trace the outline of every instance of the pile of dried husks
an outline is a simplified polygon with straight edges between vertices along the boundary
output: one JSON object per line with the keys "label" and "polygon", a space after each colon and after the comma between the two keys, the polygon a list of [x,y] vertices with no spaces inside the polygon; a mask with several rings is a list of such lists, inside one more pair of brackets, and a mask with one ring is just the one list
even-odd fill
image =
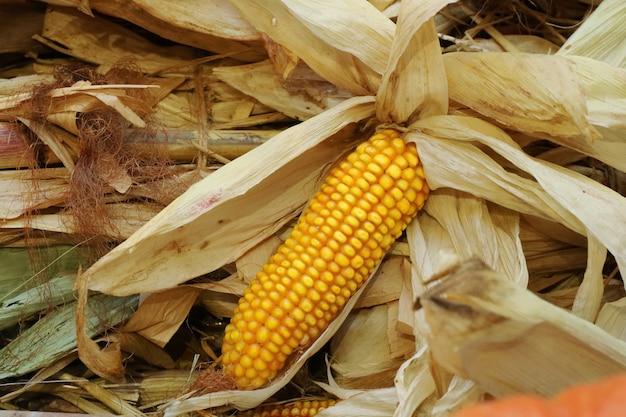
{"label": "pile of dried husks", "polygon": [[[584,392],[592,398],[618,399],[623,380],[564,391],[626,372],[626,178],[626,3],[622,0],[511,0],[11,0],[0,5],[0,408],[15,417],[35,412],[107,415],[428,417],[475,416],[492,406],[540,413]],[[495,400],[514,394],[525,395],[502,403]]]}

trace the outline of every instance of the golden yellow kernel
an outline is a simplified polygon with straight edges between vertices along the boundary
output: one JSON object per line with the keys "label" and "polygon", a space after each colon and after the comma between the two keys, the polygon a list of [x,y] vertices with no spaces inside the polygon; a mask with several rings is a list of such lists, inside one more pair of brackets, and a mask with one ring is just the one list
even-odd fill
{"label": "golden yellow kernel", "polygon": [[324,261],[329,261],[333,259],[334,259],[334,255],[333,251],[329,248],[327,247],[321,248],[320,255]]}
{"label": "golden yellow kernel", "polygon": [[354,197],[358,199],[359,198],[363,195],[363,192],[359,187],[355,186],[353,187],[351,187],[350,192]]}
{"label": "golden yellow kernel", "polygon": [[331,291],[331,293],[336,295],[341,293],[341,287],[336,285],[334,285],[330,287]]}
{"label": "golden yellow kernel", "polygon": [[357,206],[367,212],[371,210],[372,209],[372,205],[368,202],[364,200],[362,200],[358,202]]}
{"label": "golden yellow kernel", "polygon": [[[344,217],[343,214],[348,214],[352,207],[352,205],[345,201],[342,201],[338,203],[338,208],[340,211],[341,217],[337,217],[338,219],[342,219]],[[355,197],[349,194],[345,197],[350,197],[352,200]]]}
{"label": "golden yellow kernel", "polygon": [[369,233],[373,233],[376,229],[376,226],[372,223],[369,221],[365,221],[362,226],[365,231]]}
{"label": "golden yellow kernel", "polygon": [[395,182],[389,175],[385,174],[384,174],[380,177],[379,182],[379,184],[386,190],[388,190],[394,186]]}
{"label": "golden yellow kernel", "polygon": [[[348,193],[350,188],[346,185],[343,183],[339,183],[336,188],[336,189],[339,193],[344,194]],[[330,197],[333,198],[332,196],[336,195],[334,194]]]}
{"label": "golden yellow kernel", "polygon": [[347,267],[342,271],[342,275],[349,279],[352,279],[355,275],[356,273],[354,269],[350,267]]}
{"label": "golden yellow kernel", "polygon": [[380,153],[376,154],[373,158],[376,163],[383,169],[387,168],[391,162],[391,160],[387,156]]}
{"label": "golden yellow kernel", "polygon": [[355,249],[352,246],[348,244],[347,244],[343,246],[342,251],[345,255],[349,258],[353,257],[356,253]]}
{"label": "golden yellow kernel", "polygon": [[363,178],[370,184],[376,183],[377,181],[377,176],[370,172],[367,171],[363,173]]}
{"label": "golden yellow kernel", "polygon": [[360,241],[365,242],[369,239],[369,234],[367,231],[360,229],[355,231],[355,237],[359,239]]}
{"label": "golden yellow kernel", "polygon": [[361,208],[359,207],[354,207],[351,212],[352,215],[357,218],[361,222],[367,219],[367,212]]}
{"label": "golden yellow kernel", "polygon": [[415,170],[411,166],[411,168],[404,169],[402,173],[402,179],[409,181],[411,181],[415,178],[416,174]]}
{"label": "golden yellow kernel", "polygon": [[367,180],[363,178],[360,178],[355,181],[355,185],[359,188],[364,191],[368,189],[369,188],[369,184]]}
{"label": "golden yellow kernel", "polygon": [[410,152],[408,152],[404,155],[409,165],[409,167],[415,168],[419,164],[419,160],[416,153]]}
{"label": "golden yellow kernel", "polygon": [[306,288],[302,283],[298,282],[297,282],[295,283],[294,284],[293,289],[297,295],[304,296],[306,293]]}
{"label": "golden yellow kernel", "polygon": [[[313,263],[313,267],[318,271],[321,271],[327,268],[327,264],[324,259],[316,258]],[[322,248],[322,252],[323,250],[325,248]]]}
{"label": "golden yellow kernel", "polygon": [[277,318],[273,317],[268,317],[268,318],[265,323],[265,326],[270,330],[275,330],[280,324],[279,320]]}
{"label": "golden yellow kernel", "polygon": [[346,224],[342,224],[340,227],[340,231],[347,236],[352,235],[353,231],[353,230],[350,226]]}
{"label": "golden yellow kernel", "polygon": [[388,213],[388,209],[385,206],[381,205],[377,205],[375,209],[378,214],[384,218],[387,214]]}
{"label": "golden yellow kernel", "polygon": [[363,262],[363,258],[360,256],[356,255],[356,256],[352,258],[351,264],[353,268],[358,268],[362,266],[364,261]]}
{"label": "golden yellow kernel", "polygon": [[358,161],[354,163],[355,167],[353,167],[348,170],[348,175],[352,178],[354,179],[360,177],[362,173],[362,172],[357,166],[357,164],[361,164],[362,165],[363,163],[359,161]]}
{"label": "golden yellow kernel", "polygon": [[298,321],[302,321],[303,320],[305,315],[303,311],[299,308],[295,308],[291,313],[291,315],[294,319]]}
{"label": "golden yellow kernel", "polygon": [[302,300],[300,304],[300,308],[306,313],[307,313],[311,312],[314,306],[310,299],[309,300],[305,298],[305,299]]}
{"label": "golden yellow kernel", "polygon": [[348,266],[350,263],[350,261],[348,257],[342,253],[339,253],[335,258],[335,260],[339,266],[344,267]]}
{"label": "golden yellow kernel", "polygon": [[376,176],[380,176],[383,172],[383,168],[381,168],[381,166],[373,162],[367,164],[367,170]]}
{"label": "golden yellow kernel", "polygon": [[392,164],[387,168],[386,173],[391,177],[395,179],[399,179],[400,178],[402,173],[402,169],[396,165]]}
{"label": "golden yellow kernel", "polygon": [[[329,283],[333,282],[334,278],[334,275],[329,271],[325,271],[321,274],[321,278],[324,282]],[[334,262],[333,263],[334,265]]]}
{"label": "golden yellow kernel", "polygon": [[339,244],[336,240],[332,239],[327,243],[327,246],[334,252],[335,252],[339,249],[340,245]]}
{"label": "golden yellow kernel", "polygon": [[311,299],[314,302],[318,302],[321,298],[320,294],[315,290],[314,289],[310,289],[307,293],[307,297]]}
{"label": "golden yellow kernel", "polygon": [[370,212],[367,217],[369,221],[370,221],[374,224],[377,225],[381,224],[383,219],[382,218],[378,213],[374,212]]}
{"label": "golden yellow kernel", "polygon": [[263,343],[267,341],[269,338],[270,333],[268,329],[266,327],[262,327],[257,331],[256,336],[257,340],[259,343]]}
{"label": "golden yellow kernel", "polygon": [[395,187],[390,190],[389,189],[389,194],[397,201],[398,201],[403,198],[403,193],[399,188]]}

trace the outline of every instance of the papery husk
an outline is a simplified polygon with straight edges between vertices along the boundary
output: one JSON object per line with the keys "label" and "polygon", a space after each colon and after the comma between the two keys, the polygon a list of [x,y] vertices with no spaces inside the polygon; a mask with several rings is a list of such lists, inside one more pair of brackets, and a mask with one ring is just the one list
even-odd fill
{"label": "papery husk", "polygon": [[[259,147],[228,164],[193,186],[126,241],[98,261],[85,273],[89,280],[90,289],[118,295],[142,292],[147,284],[154,291],[167,288],[213,270],[238,258],[257,243],[276,231],[296,214],[316,188],[316,181],[327,163],[337,156],[338,142],[322,141],[349,125],[372,115],[373,110],[372,97],[360,97],[348,100],[317,116],[284,131]],[[203,239],[197,239],[197,230],[206,230]],[[204,262],[194,262],[200,256]],[[343,147],[355,139],[351,138]]]}
{"label": "papery husk", "polygon": [[[622,121],[626,113],[623,103],[626,96],[622,86],[626,76],[623,70],[612,68],[606,64],[588,59],[532,54],[486,53],[453,53],[444,55],[451,99],[468,107],[506,127],[540,137],[545,137],[552,141],[598,159],[619,169],[626,169],[623,158],[618,157],[626,150],[624,141],[619,132],[623,122],[616,124],[615,120]],[[591,74],[606,73],[601,81]]]}
{"label": "papery husk", "polygon": [[[0,351],[0,379],[22,375],[52,364],[75,348],[77,343],[76,332],[76,322],[74,318],[76,303],[70,303],[52,312],[25,330],[16,338]],[[88,304],[86,320],[86,332],[91,337],[127,319],[131,315],[137,297],[122,298],[99,295],[91,298]]]}
{"label": "papery husk", "polygon": [[145,374],[139,383],[138,387],[140,395],[139,401],[142,405],[163,403],[182,394],[185,390],[197,377],[197,373],[186,370],[175,369],[175,370],[158,371]]}
{"label": "papery husk", "polygon": [[[440,190],[431,195],[426,206],[426,212],[431,216],[447,231],[457,254],[463,258],[467,257],[476,256],[492,267],[523,287],[526,287],[528,280],[528,272],[519,234],[519,216],[514,212],[498,206],[488,207],[485,201],[465,194],[452,192],[445,190]],[[480,245],[475,244],[480,241]]]}
{"label": "papery husk", "polygon": [[[107,204],[107,214],[109,217],[109,224],[101,230],[101,235],[116,240],[124,240],[133,234],[159,212],[159,207],[152,205],[143,203],[127,204],[129,203]],[[22,229],[27,227],[33,229],[54,232],[69,234],[77,234],[79,231],[71,214],[63,212],[58,213],[42,214],[25,216],[0,223],[0,230],[5,229]]]}
{"label": "papery husk", "polygon": [[[249,284],[255,277],[258,272],[261,271],[262,267],[283,242],[281,239],[276,236],[271,236],[244,254],[236,261],[237,275],[245,285]],[[244,292],[238,292],[234,294],[241,296]],[[240,288],[246,286],[242,285]]]}
{"label": "papery husk", "polygon": [[244,93],[255,98],[264,104],[290,117],[300,120],[305,120],[319,113],[324,110],[324,104],[315,101],[303,94],[292,93],[283,87],[282,81],[269,60],[252,64],[229,67],[223,67],[217,68],[213,71],[217,78]]}
{"label": "papery husk", "polygon": [[[559,46],[548,40],[538,36],[530,35],[503,35],[506,40],[515,46],[515,47],[519,52],[545,54],[554,54],[559,50]],[[505,52],[504,48],[497,42],[493,39],[482,39],[480,38],[471,40],[471,44],[479,47],[482,51],[501,52]]]}
{"label": "papery husk", "polygon": [[128,321],[121,330],[122,332],[137,333],[158,346],[162,348],[166,345],[188,315],[200,292],[199,289],[191,287],[175,287],[164,291],[150,294],[143,299],[138,309]]}
{"label": "papery husk", "polygon": [[107,69],[122,59],[131,59],[139,64],[143,70],[152,73],[178,65],[196,57],[193,50],[181,46],[167,47],[155,45],[130,30],[104,19],[97,17],[89,17],[75,10],[66,8],[50,7],[47,11],[42,34],[45,39],[56,42],[66,48],[64,52],[70,55],[85,61],[102,65]]}
{"label": "papery husk", "polygon": [[531,134],[539,134],[590,141],[598,136],[592,129],[586,117],[587,112],[585,98],[572,65],[568,60],[560,57],[532,54],[497,53],[487,52],[478,54],[474,53],[460,52],[443,55],[448,77],[450,100],[460,103],[510,128]]}
{"label": "papery husk", "polygon": [[269,2],[232,0],[231,2],[254,27],[291,51],[322,77],[338,87],[359,95],[365,95],[376,91],[386,62],[386,54],[390,47],[394,26],[392,22],[378,12],[373,6],[362,0],[352,0],[339,3],[328,0],[318,0],[314,2],[298,0],[291,0],[284,2],[273,1]]}
{"label": "papery husk", "polygon": [[34,314],[42,310],[61,304],[72,301],[73,299],[73,288],[75,279],[75,275],[63,275],[50,279],[49,281],[25,290],[19,291],[14,295],[2,298],[0,302],[0,330],[4,329],[18,323],[21,320],[27,319]]}
{"label": "papery husk", "polygon": [[394,389],[390,388],[366,390],[354,394],[319,412],[315,417],[392,417],[397,403],[397,397]]}
{"label": "papery husk", "polygon": [[487,392],[497,397],[519,392],[532,392],[548,396],[556,393],[571,385],[585,383],[626,369],[626,344],[611,336],[596,326],[542,300],[528,291],[512,283],[477,260],[471,260],[449,269],[439,283],[420,297],[427,325],[425,329],[435,360],[442,366],[458,375],[471,379]]}
{"label": "papery husk", "polygon": [[452,1],[444,0],[423,2],[419,1],[402,1],[396,31],[382,82],[377,94],[377,118],[382,121],[405,122],[415,113],[422,116],[446,114],[448,109],[448,99],[447,82],[438,39],[433,17],[438,11]]}
{"label": "papery husk", "polygon": [[616,67],[626,68],[626,33],[623,22],[626,17],[626,4],[620,0],[604,0],[594,11],[567,40],[558,53],[562,55],[572,55],[585,56],[606,62]]}
{"label": "papery husk", "polygon": [[404,281],[410,280],[411,264],[405,256],[388,256],[383,261],[379,269],[354,308],[365,308],[388,303],[399,299]]}
{"label": "papery husk", "polygon": [[607,303],[604,304],[601,309],[596,320],[595,324],[616,338],[625,342],[626,342],[626,296],[616,301]]}
{"label": "papery husk", "polygon": [[398,309],[398,302],[391,302],[371,308],[355,310],[333,337],[330,345],[333,369],[336,373],[337,380],[345,388],[376,388],[392,386],[394,377],[397,369],[407,356],[413,353],[414,341],[410,338],[397,332],[395,324],[397,319]]}
{"label": "papery husk", "polygon": [[[67,173],[66,169],[56,170],[17,171],[4,171],[0,172],[0,219],[14,219],[22,215],[31,210],[49,207],[62,203],[69,188]],[[33,190],[33,177],[37,178],[37,187]]]}
{"label": "papery husk", "polygon": [[[501,171],[492,178],[502,184],[504,180],[515,179],[519,186],[503,195],[492,186],[485,189],[485,179],[474,179],[467,171],[463,173],[464,179],[455,179],[453,187],[469,192],[520,212],[536,215],[556,221],[579,233],[592,234],[615,256],[621,267],[626,266],[626,237],[614,233],[616,225],[626,225],[626,199],[610,189],[573,171],[533,158],[524,153],[507,134],[494,126],[479,119],[453,116],[426,118],[415,125],[420,125],[422,130],[444,139],[440,141],[433,138],[418,141],[428,180],[431,188],[436,189],[450,179],[450,170],[458,170],[462,166],[452,165],[442,171],[437,164],[431,164],[430,158],[434,155],[429,148],[436,143],[446,145],[459,141],[478,141],[488,146],[517,166],[536,177],[537,183]],[[471,145],[465,144],[455,152],[465,151],[464,158],[468,158],[470,152],[474,152],[473,158],[477,158],[491,165],[488,169],[493,171],[495,167],[487,156]],[[522,194],[526,199],[514,203],[511,197],[518,199]],[[530,213],[536,210],[542,210],[541,214]],[[480,174],[484,178],[489,170]],[[462,183],[470,184],[470,177],[473,181],[468,187]]]}

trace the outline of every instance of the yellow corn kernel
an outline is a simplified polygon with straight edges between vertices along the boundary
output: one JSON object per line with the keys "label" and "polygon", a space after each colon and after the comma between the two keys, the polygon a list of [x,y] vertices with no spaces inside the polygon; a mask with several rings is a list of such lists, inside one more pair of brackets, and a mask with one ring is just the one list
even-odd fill
{"label": "yellow corn kernel", "polygon": [[237,414],[238,417],[312,417],[316,415],[322,410],[336,404],[336,400],[299,400],[287,403],[271,405],[264,405],[252,410]]}
{"label": "yellow corn kernel", "polygon": [[290,355],[307,347],[339,313],[347,301],[359,288],[424,203],[428,190],[414,143],[404,143],[396,130],[385,130],[375,135],[362,145],[335,168],[300,218],[290,237],[281,245],[245,291],[231,322],[227,327],[223,345],[223,365],[225,373],[233,378],[240,389],[255,389],[267,384],[282,370]]}

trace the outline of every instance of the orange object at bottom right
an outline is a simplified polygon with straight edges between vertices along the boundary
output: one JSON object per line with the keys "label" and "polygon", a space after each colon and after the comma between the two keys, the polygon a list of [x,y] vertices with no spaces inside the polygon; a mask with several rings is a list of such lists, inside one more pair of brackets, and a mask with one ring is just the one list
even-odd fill
{"label": "orange object at bottom right", "polygon": [[467,407],[455,413],[452,417],[626,417],[626,373],[618,376],[613,376],[595,383],[576,386],[570,388],[553,398],[549,399],[531,395],[518,395],[498,400],[491,401]]}

